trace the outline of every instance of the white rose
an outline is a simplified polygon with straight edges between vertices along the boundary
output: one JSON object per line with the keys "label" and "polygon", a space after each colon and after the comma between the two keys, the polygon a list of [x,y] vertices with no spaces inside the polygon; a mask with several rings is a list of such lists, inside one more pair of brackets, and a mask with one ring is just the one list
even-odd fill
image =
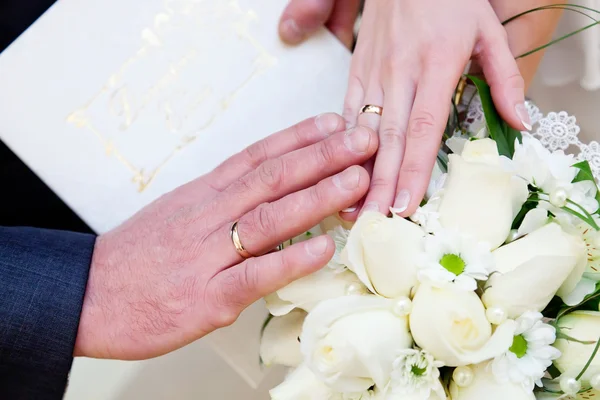
{"label": "white rose", "polygon": [[328,399],[334,394],[323,382],[319,381],[310,369],[304,363],[289,374],[283,382],[269,392],[272,400],[321,400]]}
{"label": "white rose", "polygon": [[482,139],[466,143],[461,157],[454,154],[449,156],[449,169],[439,210],[439,219],[442,226],[447,229],[454,229],[488,243],[493,250],[504,243],[509,234],[514,217],[526,200],[528,195],[526,182],[503,169],[500,164],[500,159],[495,142],[490,139]]}
{"label": "white rose", "polygon": [[535,400],[535,396],[532,391],[526,391],[522,385],[516,384],[510,382],[504,383],[498,383],[492,373],[491,366],[489,363],[470,366],[474,374],[474,378],[471,384],[465,387],[459,387],[453,380],[450,385],[450,394],[452,400],[523,400]]}
{"label": "white rose", "polygon": [[515,327],[515,321],[509,320],[497,327],[496,331],[492,334],[492,327],[485,314],[485,309],[479,298],[474,292],[461,290],[452,286],[436,288],[428,284],[422,284],[418,289],[413,301],[410,317],[410,329],[416,344],[423,349],[427,351],[436,359],[448,366],[461,366],[478,363],[495,357],[506,351],[512,345]]}
{"label": "white rose", "polygon": [[397,216],[389,218],[378,212],[365,212],[357,221],[350,233],[346,247],[342,253],[342,259],[349,269],[355,272],[358,277],[371,291],[385,297],[392,298],[410,295],[411,289],[417,284],[416,257],[423,249],[423,240],[426,234],[418,225]]}
{"label": "white rose", "polygon": [[526,311],[542,311],[548,304],[552,298],[556,294],[562,297],[568,295],[576,286],[584,271],[586,263],[585,245],[581,239],[565,232],[558,224],[550,223],[536,230],[523,238],[502,247],[493,252],[497,273],[490,276],[482,299],[487,308],[496,307],[504,309],[508,314],[509,318],[517,318]]}
{"label": "white rose", "polygon": [[301,364],[303,359],[300,350],[299,337],[301,333],[304,320],[306,316],[306,312],[299,310],[293,310],[290,313],[280,317],[274,317],[270,319],[264,329],[261,340],[260,347],[260,357],[264,364],[268,366],[275,364],[291,367],[296,367]]}
{"label": "white rose", "polygon": [[281,316],[286,314],[295,308],[299,308],[309,312],[320,302],[325,300],[343,296],[350,294],[367,294],[368,290],[354,273],[348,270],[340,272],[326,266],[320,270],[293,282],[274,293],[265,297],[266,306],[270,313],[276,316]]}
{"label": "white rose", "polygon": [[408,348],[412,345],[412,339],[409,333],[407,318],[393,314],[394,300],[373,296],[348,296],[321,302],[306,318],[301,336],[301,350],[306,363],[320,380],[336,391],[343,392],[363,392],[375,384],[382,389],[388,383],[395,358],[398,351]]}
{"label": "white rose", "polygon": [[[575,311],[561,318],[558,322],[559,331],[567,335],[572,338],[582,342],[594,342],[591,344],[584,344],[562,338],[557,340],[554,345],[563,355],[553,362],[560,372],[573,376],[577,376],[583,368],[591,356],[597,341],[600,336],[600,312],[588,311]],[[584,381],[588,381],[594,375],[600,373],[600,351],[594,358],[582,378]]]}

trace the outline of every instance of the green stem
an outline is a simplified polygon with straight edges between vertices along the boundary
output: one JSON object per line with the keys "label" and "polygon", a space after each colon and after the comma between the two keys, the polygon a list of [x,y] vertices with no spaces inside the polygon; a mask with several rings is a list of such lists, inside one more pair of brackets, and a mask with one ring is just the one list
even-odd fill
{"label": "green stem", "polygon": [[600,297],[600,292],[585,298],[579,304],[565,308],[559,312],[556,318],[556,322],[557,321],[564,316],[574,310],[580,307],[587,302],[596,298]]}
{"label": "green stem", "polygon": [[579,374],[577,375],[576,380],[579,380],[584,374],[591,364],[597,353],[600,347],[600,338],[599,338],[596,343],[595,347],[590,357],[585,365]]}
{"label": "green stem", "polygon": [[538,47],[532,50],[522,54],[516,57],[515,59],[519,59],[527,56],[537,52],[566,39],[588,29],[597,25],[600,24],[598,21],[565,35],[546,44]]}
{"label": "green stem", "polygon": [[537,7],[520,13],[502,22],[503,26],[521,17],[531,13],[539,11],[557,9],[562,10],[566,10],[579,13],[584,15],[592,19],[592,17],[577,9],[582,9],[596,13],[600,14],[600,11],[589,7],[578,5],[565,3],[563,4],[556,4]]}

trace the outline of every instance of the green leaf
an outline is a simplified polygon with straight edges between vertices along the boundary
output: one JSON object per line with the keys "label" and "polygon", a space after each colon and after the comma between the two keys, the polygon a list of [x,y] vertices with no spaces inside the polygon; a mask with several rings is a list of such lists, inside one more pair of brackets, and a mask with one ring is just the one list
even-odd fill
{"label": "green leaf", "polygon": [[592,293],[586,296],[579,304],[572,306],[566,306],[561,309],[558,313],[556,319],[558,320],[564,316],[574,311],[581,309],[588,309],[587,304],[591,302],[597,306],[592,307],[596,312],[598,309],[597,305],[600,298],[600,282],[596,284],[596,290]]}
{"label": "green leaf", "polygon": [[586,223],[597,231],[600,231],[600,228],[590,213],[578,204],[568,199],[566,204],[575,206],[580,210],[578,211],[568,206],[562,207],[561,209],[577,217]]}
{"label": "green leaf", "polygon": [[447,172],[448,171],[448,167],[449,159],[447,154],[441,149],[438,151],[437,160],[438,164],[443,172]]}
{"label": "green leaf", "polygon": [[573,183],[585,181],[589,181],[593,182],[597,190],[595,198],[600,204],[600,192],[592,171],[588,161],[585,160],[580,162],[573,165],[573,167],[578,168],[579,172],[573,180]]}
{"label": "green leaf", "polygon": [[532,210],[536,208],[539,202],[537,199],[537,196],[532,196],[524,203],[521,209],[515,218],[512,225],[511,229],[518,229],[521,225],[527,213]]}
{"label": "green leaf", "polygon": [[553,363],[547,370],[547,371],[553,380],[561,375],[561,373]]}
{"label": "green leaf", "polygon": [[515,139],[522,141],[522,136],[520,132],[510,127],[500,116],[497,111],[492,99],[491,90],[488,84],[480,78],[470,75],[466,75],[476,87],[481,100],[483,110],[487,128],[491,138],[496,142],[498,148],[499,154],[511,158],[514,153],[514,147]]}

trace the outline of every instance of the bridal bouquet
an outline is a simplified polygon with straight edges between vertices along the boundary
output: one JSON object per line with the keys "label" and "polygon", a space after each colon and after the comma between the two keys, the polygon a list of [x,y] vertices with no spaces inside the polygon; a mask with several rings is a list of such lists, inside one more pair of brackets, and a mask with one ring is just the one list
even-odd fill
{"label": "bridal bouquet", "polygon": [[472,77],[477,93],[461,103],[450,120],[425,201],[410,219],[366,211],[352,227],[327,220],[320,227],[334,238],[338,250],[325,268],[292,284],[265,298],[271,316],[265,324],[260,355],[265,365],[280,364],[293,368],[283,383],[270,391],[274,400],[480,400],[585,399],[600,398],[600,355],[596,357],[600,343],[600,239],[599,192],[592,172],[600,158],[595,152],[592,165],[584,158],[599,144],[582,145],[586,153],[577,157],[562,152],[575,141],[578,131],[574,118],[562,113],[552,113],[542,119],[534,105],[528,105],[538,130],[525,134],[509,128],[496,113],[486,82]]}

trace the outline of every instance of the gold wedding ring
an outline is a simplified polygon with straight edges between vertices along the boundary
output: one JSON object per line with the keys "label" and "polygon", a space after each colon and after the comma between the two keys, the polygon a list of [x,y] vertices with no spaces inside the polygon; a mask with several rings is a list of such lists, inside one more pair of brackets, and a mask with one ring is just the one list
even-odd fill
{"label": "gold wedding ring", "polygon": [[378,106],[374,105],[366,105],[364,106],[363,106],[360,112],[360,114],[367,113],[372,113],[382,116],[383,111],[383,107]]}
{"label": "gold wedding ring", "polygon": [[232,226],[230,232],[232,241],[235,248],[237,252],[243,259],[248,259],[254,256],[246,250],[240,239],[238,231],[238,222],[240,221],[235,221]]}

